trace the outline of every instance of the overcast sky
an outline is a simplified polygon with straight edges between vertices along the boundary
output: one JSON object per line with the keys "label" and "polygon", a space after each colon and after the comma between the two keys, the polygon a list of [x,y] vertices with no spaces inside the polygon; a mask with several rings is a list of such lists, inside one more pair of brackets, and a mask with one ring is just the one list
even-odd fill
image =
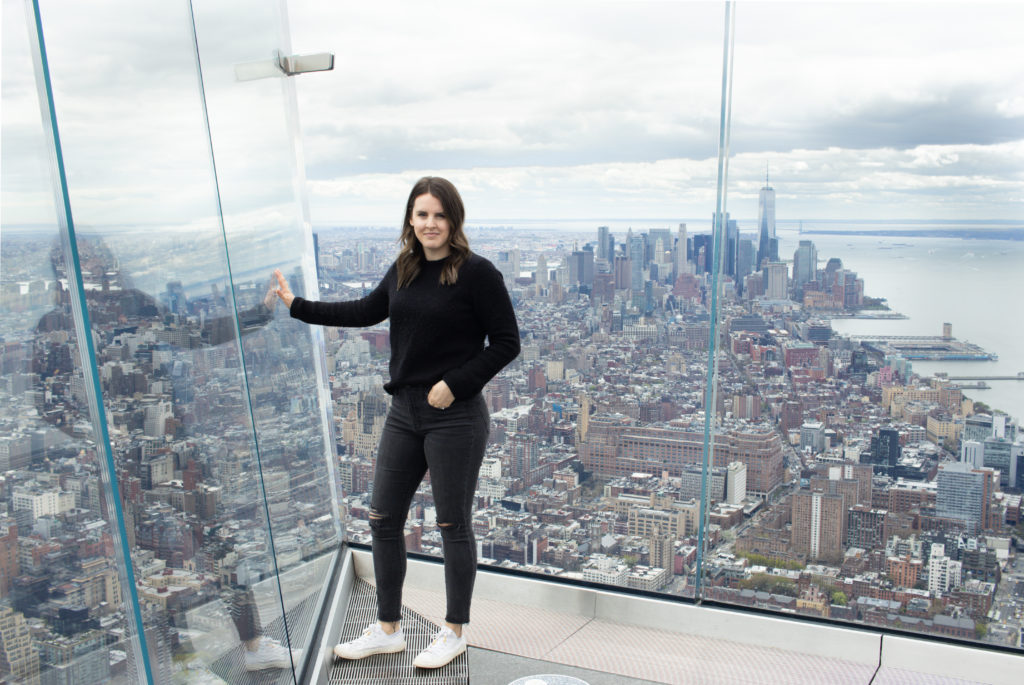
{"label": "overcast sky", "polygon": [[[724,23],[722,2],[438,1],[433,3],[288,1],[293,53],[335,52],[335,70],[295,78],[313,225],[396,224],[414,179],[426,174],[449,176],[463,191],[470,223],[522,219],[697,219],[708,222],[715,206]],[[728,210],[749,231],[767,166],[776,192],[778,220],[851,219],[1024,219],[1024,3],[739,2],[737,14]],[[91,0],[88,12],[57,2],[42,3],[76,223],[97,226],[152,220],[183,227],[216,211],[185,2],[139,3],[129,0]],[[276,38],[263,36],[265,2],[195,3],[223,211],[277,223],[289,196],[287,140],[266,135],[281,91],[274,79],[238,84],[232,65],[266,56]],[[33,81],[20,0],[4,0],[3,202],[5,222],[52,220],[52,197],[44,164],[22,162],[45,159]]]}
{"label": "overcast sky", "polygon": [[[708,217],[714,209],[724,21],[722,2],[600,2],[432,3],[412,10],[407,3],[346,3],[330,10],[317,0],[297,0],[289,3],[295,52],[330,50],[336,54],[336,71],[297,79],[313,218],[316,223],[357,221],[395,214],[393,203],[419,174],[446,174],[464,190],[471,219],[550,218]],[[835,3],[738,2],[731,149],[728,207],[735,217],[753,217],[767,164],[776,193],[778,219],[1024,219],[1024,6],[1020,3]]]}

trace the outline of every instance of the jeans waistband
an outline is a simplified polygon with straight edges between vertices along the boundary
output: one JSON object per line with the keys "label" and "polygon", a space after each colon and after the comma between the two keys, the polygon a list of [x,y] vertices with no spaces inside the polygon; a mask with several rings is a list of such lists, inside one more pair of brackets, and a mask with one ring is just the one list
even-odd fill
{"label": "jeans waistband", "polygon": [[433,386],[423,385],[408,385],[397,388],[394,392],[395,395],[406,393],[418,393],[427,394]]}

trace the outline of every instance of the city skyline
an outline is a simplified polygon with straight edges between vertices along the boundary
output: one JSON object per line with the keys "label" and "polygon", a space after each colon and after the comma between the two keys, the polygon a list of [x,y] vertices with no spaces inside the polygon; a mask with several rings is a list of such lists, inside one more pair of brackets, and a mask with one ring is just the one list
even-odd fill
{"label": "city skyline", "polygon": [[[464,191],[471,248],[501,271],[518,319],[522,352],[480,392],[492,419],[471,522],[482,564],[552,576],[774,611],[794,625],[804,616],[1020,650],[1024,643],[1024,375],[1023,321],[1015,301],[1024,255],[1020,218],[1024,64],[1014,30],[1024,10],[992,5],[739,4],[730,199],[719,246],[711,236],[723,26],[721,3],[556,3],[322,6],[310,0],[291,2],[295,53],[334,50],[335,73],[239,82],[235,65],[272,56],[277,2],[245,11],[209,3],[151,5],[104,0],[86,12],[42,3],[69,193],[54,203],[23,21],[4,21],[0,372],[0,676],[30,683],[226,680],[249,659],[245,621],[310,656],[331,569],[348,542],[369,544],[372,479],[388,406],[390,322],[357,329],[305,326],[269,290],[275,267],[303,297],[348,301],[368,293],[395,261],[401,205],[416,175],[444,172]],[[408,550],[439,556],[443,548],[431,489],[425,484],[414,497],[404,534]],[[913,240],[887,228],[858,235],[866,210],[921,229]],[[76,230],[59,225],[65,198]],[[304,129],[294,129],[293,83]],[[4,20],[29,6],[6,2]],[[198,92],[194,46],[204,59]]]}
{"label": "city skyline", "polygon": [[[1019,620],[988,620],[988,608],[1011,611],[1013,581],[1000,581],[997,568],[1019,518],[1024,445],[1017,420],[975,405],[951,379],[914,374],[908,360],[833,333],[827,317],[863,311],[865,282],[836,258],[822,259],[811,245],[800,245],[803,277],[790,280],[784,262],[751,273],[752,249],[736,249],[743,290],[727,282],[718,313],[724,330],[717,406],[703,407],[709,330],[707,237],[677,228],[610,232],[603,260],[573,237],[490,232],[474,245],[504,273],[520,323],[522,355],[483,390],[493,420],[473,517],[481,563],[694,598],[704,421],[717,417],[707,510],[711,525],[702,596],[738,605],[751,602],[771,611],[798,606],[801,614],[1010,645],[1019,644]],[[329,503],[336,497],[348,541],[369,542],[369,490],[389,399],[381,388],[387,375],[388,326],[323,332],[335,440],[325,460],[308,375],[315,351],[285,312],[260,309],[261,280],[215,278],[189,257],[204,244],[177,240],[156,265],[148,252],[117,235],[79,238],[84,281],[101,283],[86,298],[97,336],[96,363],[145,620],[160,629],[146,634],[162,650],[153,662],[163,676],[197,658],[174,616],[204,616],[232,598],[232,584],[254,585],[274,569],[305,568],[338,543]],[[12,577],[10,627],[19,631],[38,605],[22,588],[49,583],[62,591],[89,569],[92,594],[79,594],[86,607],[70,628],[58,610],[74,608],[52,589],[40,611],[54,630],[72,630],[79,644],[96,644],[88,667],[104,673],[124,668],[100,646],[91,618],[122,622],[109,600],[118,593],[113,562],[90,557],[103,543],[102,475],[89,450],[72,450],[66,427],[81,424],[84,388],[76,380],[66,292],[54,281],[19,277],[2,293],[13,335],[2,351],[3,384],[14,410],[1,417],[15,437],[0,438],[7,506],[0,556]],[[316,240],[324,299],[352,299],[379,278],[394,258],[394,238],[385,234],[354,243],[334,232]],[[414,552],[441,553],[430,489],[415,496],[405,538]],[[5,241],[5,267],[29,276],[29,257],[54,249],[43,235]],[[92,531],[88,546],[62,566],[41,561],[80,528]],[[950,486],[953,471],[966,468],[980,486],[961,494]],[[41,674],[56,668],[52,658],[24,653],[18,658]],[[264,485],[274,542],[263,528],[255,475]],[[231,635],[208,630],[223,651],[232,649]],[[235,337],[231,288],[238,297],[240,339]],[[183,263],[193,263],[192,279],[169,276]],[[167,276],[136,279],[156,267]]]}

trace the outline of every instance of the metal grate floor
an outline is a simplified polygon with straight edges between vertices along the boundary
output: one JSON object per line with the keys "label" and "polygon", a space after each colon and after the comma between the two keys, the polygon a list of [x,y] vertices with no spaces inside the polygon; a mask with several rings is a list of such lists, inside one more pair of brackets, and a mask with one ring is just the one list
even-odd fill
{"label": "metal grate floor", "polygon": [[[469,665],[467,653],[459,656],[445,667],[431,670],[415,668],[412,663],[417,653],[427,647],[439,627],[418,613],[403,606],[402,617],[402,627],[407,643],[407,649],[402,653],[376,655],[357,661],[337,659],[329,674],[329,685],[469,685]],[[343,642],[358,637],[366,626],[376,620],[376,605],[375,588],[368,582],[357,577],[350,596],[343,629],[338,641]]]}
{"label": "metal grate floor", "polygon": [[[259,671],[245,671],[243,646],[240,644],[211,665],[212,671],[229,683],[243,685],[281,685],[295,682],[291,669],[267,669]],[[289,613],[289,628],[297,635],[303,634],[310,629],[312,620],[316,617],[315,595],[308,597],[296,605]],[[263,628],[263,635],[277,640],[282,644],[288,644],[285,637],[284,622],[279,617]]]}

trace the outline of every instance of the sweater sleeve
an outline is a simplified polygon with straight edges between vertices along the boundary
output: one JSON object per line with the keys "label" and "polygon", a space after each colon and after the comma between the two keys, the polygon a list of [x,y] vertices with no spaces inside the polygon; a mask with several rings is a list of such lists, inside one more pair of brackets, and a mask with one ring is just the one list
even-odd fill
{"label": "sweater sleeve", "polygon": [[364,297],[357,300],[338,302],[328,302],[312,301],[296,296],[289,310],[291,317],[312,324],[341,327],[361,327],[376,324],[388,318],[389,308],[389,295],[388,282],[394,271],[394,265],[388,272],[374,290]]}
{"label": "sweater sleeve", "polygon": [[486,384],[503,368],[517,357],[520,351],[520,336],[515,313],[501,274],[489,261],[483,260],[473,274],[472,289],[472,303],[474,314],[485,329],[487,340],[487,345],[460,367],[450,370],[444,374],[443,379],[456,398],[470,397],[481,391]]}

